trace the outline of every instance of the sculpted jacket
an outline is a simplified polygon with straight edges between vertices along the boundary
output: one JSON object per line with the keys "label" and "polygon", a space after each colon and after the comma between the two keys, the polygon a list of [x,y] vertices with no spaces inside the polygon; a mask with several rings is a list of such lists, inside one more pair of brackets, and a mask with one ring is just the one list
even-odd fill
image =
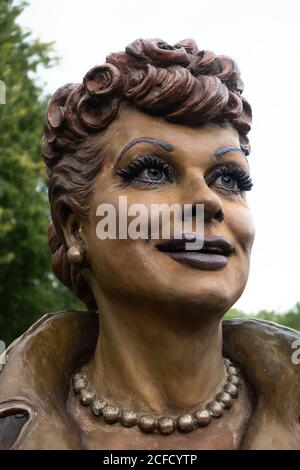
{"label": "sculpted jacket", "polygon": [[[99,331],[98,314],[90,312],[78,312],[71,311],[45,315],[17,340],[13,342],[3,355],[0,376],[0,449],[83,449],[78,427],[67,412],[66,404],[72,374],[93,355]],[[300,341],[300,333],[270,322],[246,319],[223,320],[224,355],[240,365],[241,371],[252,391],[254,399],[253,412],[244,432],[241,449],[300,449],[300,364],[296,364],[292,359],[296,340]]]}

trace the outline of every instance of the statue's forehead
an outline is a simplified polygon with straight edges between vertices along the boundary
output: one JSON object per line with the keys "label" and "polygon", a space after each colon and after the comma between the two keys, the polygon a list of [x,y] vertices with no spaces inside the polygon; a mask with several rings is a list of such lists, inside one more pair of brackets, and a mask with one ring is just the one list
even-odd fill
{"label": "statue's forehead", "polygon": [[100,138],[101,144],[108,149],[118,153],[122,153],[123,149],[129,145],[132,141],[139,141],[139,138],[146,137],[145,141],[151,144],[151,139],[158,139],[172,145],[175,150],[182,151],[191,149],[199,151],[201,149],[210,151],[226,145],[234,145],[239,146],[239,139],[238,132],[230,125],[222,127],[212,123],[197,127],[193,127],[182,124],[174,124],[161,117],[153,116],[128,105],[121,107],[116,118],[104,132]]}

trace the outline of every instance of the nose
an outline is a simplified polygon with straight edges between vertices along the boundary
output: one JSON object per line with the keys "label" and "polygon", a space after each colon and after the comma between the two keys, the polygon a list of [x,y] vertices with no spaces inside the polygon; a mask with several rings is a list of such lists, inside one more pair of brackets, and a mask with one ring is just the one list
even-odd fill
{"label": "nose", "polygon": [[224,219],[224,215],[223,204],[222,200],[216,192],[208,186],[203,178],[201,178],[201,181],[190,185],[188,191],[186,195],[189,200],[189,203],[192,204],[192,217],[196,217],[196,210],[197,204],[204,204],[204,223],[218,222],[222,222]]}

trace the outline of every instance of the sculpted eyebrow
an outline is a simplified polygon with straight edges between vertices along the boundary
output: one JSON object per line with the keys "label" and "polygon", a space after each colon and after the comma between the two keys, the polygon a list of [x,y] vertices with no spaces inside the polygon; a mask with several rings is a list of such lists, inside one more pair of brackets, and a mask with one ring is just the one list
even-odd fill
{"label": "sculpted eyebrow", "polygon": [[144,142],[159,146],[165,150],[169,152],[172,152],[175,148],[173,145],[165,141],[150,137],[138,137],[130,142],[123,148],[118,157],[117,162],[120,161],[127,151],[135,145]]}
{"label": "sculpted eyebrow", "polygon": [[234,152],[238,152],[241,153],[246,159],[246,156],[242,149],[238,147],[232,146],[225,146],[218,149],[214,152],[214,155],[217,159],[222,157],[228,153]]}

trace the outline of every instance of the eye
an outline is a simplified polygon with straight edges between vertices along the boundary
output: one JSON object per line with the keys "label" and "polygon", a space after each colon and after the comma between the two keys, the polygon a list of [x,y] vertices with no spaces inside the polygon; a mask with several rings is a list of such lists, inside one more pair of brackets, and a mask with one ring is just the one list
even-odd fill
{"label": "eye", "polygon": [[151,155],[143,155],[128,164],[127,168],[119,169],[116,172],[122,179],[125,183],[133,185],[156,185],[156,186],[168,183],[173,183],[176,179],[176,174],[173,168],[164,160],[159,157]]}
{"label": "eye", "polygon": [[230,190],[239,190],[238,182],[237,181],[235,177],[228,175],[222,175],[221,177],[217,178],[214,184],[216,185],[214,186],[222,186],[227,189]]}
{"label": "eye", "polygon": [[207,184],[211,187],[225,191],[229,193],[235,194],[239,194],[243,191],[247,191],[251,190],[253,185],[252,181],[250,177],[245,171],[245,170],[235,164],[228,164],[226,165],[220,165],[212,168],[205,177]]}
{"label": "eye", "polygon": [[155,182],[163,181],[166,175],[165,175],[164,171],[158,168],[152,167],[146,169],[141,172],[140,177],[143,180],[147,180]]}

